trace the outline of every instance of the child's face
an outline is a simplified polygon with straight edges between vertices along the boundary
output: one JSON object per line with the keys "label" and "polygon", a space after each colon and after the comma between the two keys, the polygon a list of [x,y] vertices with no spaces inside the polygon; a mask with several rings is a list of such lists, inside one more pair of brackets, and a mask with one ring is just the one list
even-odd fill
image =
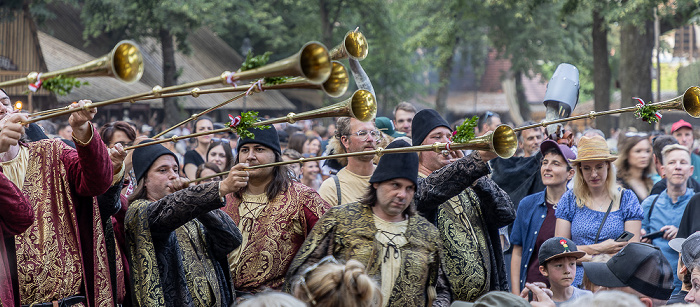
{"label": "child's face", "polygon": [[540,266],[540,270],[543,276],[547,277],[552,285],[557,285],[560,287],[567,287],[571,285],[575,277],[576,271],[576,257],[563,257],[561,258],[551,260],[546,263],[546,269],[544,266]]}

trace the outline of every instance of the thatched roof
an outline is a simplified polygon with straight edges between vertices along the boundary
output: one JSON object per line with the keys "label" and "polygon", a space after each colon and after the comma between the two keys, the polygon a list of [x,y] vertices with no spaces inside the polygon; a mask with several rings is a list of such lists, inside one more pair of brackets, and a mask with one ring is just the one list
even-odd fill
{"label": "thatched roof", "polygon": [[[104,36],[86,42],[82,36],[83,27],[80,23],[80,10],[67,5],[57,4],[51,6],[51,10],[56,14],[56,18],[48,21],[40,27],[39,40],[49,71],[69,67],[87,62],[110,51],[115,44],[114,40]],[[200,28],[188,36],[192,52],[188,55],[176,52],[176,66],[183,71],[177,82],[182,84],[218,76],[224,71],[237,69],[241,65],[243,58],[208,28]],[[153,86],[162,84],[162,59],[161,45],[154,39],[148,38],[138,42],[144,59],[145,71],[141,81],[131,84],[124,84],[112,78],[101,77],[97,78],[83,78],[91,84],[75,90],[69,95],[58,98],[59,102],[64,103],[81,99],[89,99],[99,101],[150,91]],[[292,110],[296,107],[278,91],[268,91],[247,97],[246,102],[246,109],[259,110]],[[200,95],[198,99],[188,96],[178,98],[184,109],[195,110],[202,110],[220,103],[236,95],[236,93]],[[243,109],[242,103],[232,102],[221,109]],[[162,101],[158,99],[145,103],[154,108],[162,108]],[[220,87],[220,85],[200,88]]]}

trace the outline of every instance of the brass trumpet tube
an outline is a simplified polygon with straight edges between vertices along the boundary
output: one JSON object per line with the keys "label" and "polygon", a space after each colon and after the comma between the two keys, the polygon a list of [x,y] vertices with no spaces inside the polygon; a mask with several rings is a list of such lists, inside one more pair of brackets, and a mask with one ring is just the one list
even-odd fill
{"label": "brass trumpet tube", "polygon": [[[112,76],[123,82],[132,83],[140,80],[144,70],[143,59],[141,52],[137,45],[133,41],[125,40],[119,42],[109,53],[101,57],[83,64],[55,71],[42,73],[41,79],[45,80],[61,75],[71,77]],[[0,82],[0,87],[8,87],[24,85],[36,82],[38,77],[39,73],[35,72],[31,72],[26,77]]]}
{"label": "brass trumpet tube", "polygon": [[[234,80],[247,80],[265,77],[288,76],[301,76],[307,79],[311,84],[320,84],[326,81],[330,77],[333,66],[326,47],[317,42],[309,42],[302,47],[296,54],[284,59],[255,69],[234,73]],[[149,92],[134,94],[101,102],[104,105],[120,102],[128,101],[133,102],[145,96],[149,96],[148,99],[159,98],[165,93],[183,90],[190,88],[218,84],[227,84],[227,79],[230,73],[229,71],[225,71],[220,76],[183,84],[166,87],[156,86]],[[77,110],[66,107],[57,109],[44,111],[38,113],[41,117],[33,122],[71,113]],[[92,107],[97,106],[93,103]]]}
{"label": "brass trumpet tube", "polygon": [[[700,87],[694,86],[687,89],[684,94],[669,100],[648,104],[648,106],[653,106],[661,110],[682,110],[692,117],[696,118],[700,118]],[[549,125],[586,118],[590,118],[592,119],[598,116],[629,112],[633,112],[639,108],[636,106],[598,112],[592,111],[587,114],[583,114],[562,119],[548,121],[544,121],[540,123],[519,127],[513,130],[516,132],[541,126],[545,127]]]}
{"label": "brass trumpet tube", "polygon": [[[325,117],[342,116],[352,116],[362,121],[368,121],[374,118],[376,114],[376,101],[373,95],[367,91],[358,89],[352,97],[346,100],[327,107],[297,114],[290,112],[287,116],[256,122],[251,124],[252,127],[267,125],[284,122],[293,123],[299,120]],[[157,140],[126,147],[125,150],[129,150],[147,146],[171,141],[175,142],[184,139],[205,135],[231,131],[231,128],[223,128],[191,134],[184,136],[176,136],[166,139]],[[90,106],[86,106],[87,108],[94,107],[94,105]]]}
{"label": "brass trumpet tube", "polygon": [[[386,149],[382,148],[378,148],[374,150],[314,157],[306,158],[302,158],[295,160],[276,162],[267,164],[257,165],[245,168],[245,170],[250,170],[306,162],[359,156],[370,155],[377,155],[381,156],[387,154],[433,151],[439,153],[446,150],[462,150],[466,149],[491,151],[503,158],[509,158],[513,156],[518,146],[517,139],[512,128],[506,125],[500,125],[494,131],[482,136],[463,143],[442,143],[438,142],[430,145],[422,145],[407,147]],[[225,176],[229,172],[222,172],[213,175],[196,179],[191,182],[197,182],[220,176]]]}
{"label": "brass trumpet tube", "polygon": [[216,105],[205,110],[201,112],[194,114],[185,120],[159,133],[152,138],[157,138],[173,130],[178,127],[183,125],[191,121],[195,120],[203,115],[208,113],[225,105],[231,102],[241,98],[247,95],[247,93],[242,93],[234,97]]}

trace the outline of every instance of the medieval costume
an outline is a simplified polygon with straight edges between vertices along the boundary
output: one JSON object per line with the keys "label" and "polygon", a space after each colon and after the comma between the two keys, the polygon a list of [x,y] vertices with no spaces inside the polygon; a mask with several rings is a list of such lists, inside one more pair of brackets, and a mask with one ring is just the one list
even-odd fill
{"label": "medieval costume", "polygon": [[[359,202],[333,207],[321,218],[310,234],[289,268],[285,289],[289,290],[293,281],[302,273],[305,268],[317,263],[324,257],[330,255],[341,261],[356,260],[365,265],[367,273],[380,282],[384,306],[426,306],[432,302],[432,306],[448,306],[451,299],[450,290],[441,268],[441,244],[437,229],[424,218],[418,215],[409,213],[411,199],[407,199],[409,206],[402,214],[405,218],[401,221],[393,222],[382,219],[374,213],[373,208],[376,204],[366,204]],[[399,154],[389,154],[382,157],[369,183],[381,183],[397,178],[410,179],[415,185],[419,159],[415,153],[403,153]],[[407,147],[406,141],[395,141],[386,148]]]}
{"label": "medieval costume", "polygon": [[34,222],[34,214],[31,206],[24,195],[21,192],[6,176],[0,173],[0,202],[4,208],[0,212],[0,233],[4,240],[0,241],[0,306],[19,306],[19,290],[17,282],[15,249],[14,236],[23,232]]}
{"label": "medieval costume", "polygon": [[266,195],[250,195],[243,192],[243,199],[237,197],[232,194],[227,195],[227,205],[223,210],[230,215],[234,222],[239,225],[243,236],[243,244],[229,256],[229,264],[236,291],[255,293],[261,291],[266,287],[274,289],[280,289],[284,283],[285,275],[292,260],[314,225],[329,207],[319,196],[315,191],[298,182],[293,182],[287,189],[272,200],[268,200]]}
{"label": "medieval costume", "polygon": [[[418,211],[437,227],[443,242],[443,268],[451,287],[455,300],[472,301],[489,291],[509,291],[509,282],[506,275],[504,259],[498,229],[513,222],[515,218],[515,209],[508,195],[502,190],[488,177],[489,167],[476,152],[469,155],[435,171],[428,176],[421,174],[415,196],[415,201]],[[434,110],[427,109],[418,113],[414,119],[413,131],[414,144],[421,144],[428,133],[437,127],[450,127]]]}
{"label": "medieval costume", "polygon": [[[337,259],[343,261],[353,259],[365,264],[368,275],[384,283],[382,266],[390,260],[400,254],[401,261],[398,267],[398,273],[394,279],[394,285],[389,297],[384,297],[385,306],[426,306],[428,295],[427,285],[438,288],[439,301],[449,305],[450,297],[444,275],[438,275],[440,264],[440,245],[438,233],[434,226],[418,215],[412,216],[408,219],[399,243],[395,238],[387,238],[385,242],[376,234],[381,233],[375,222],[375,217],[369,205],[357,203],[332,207],[319,221],[318,225],[312,231],[289,268],[287,279],[290,281],[306,267],[317,262],[326,255],[332,255]],[[289,282],[285,289],[291,289]],[[393,243],[388,240],[393,239]]]}
{"label": "medieval costume", "polygon": [[[234,300],[226,260],[227,254],[237,247],[241,241],[240,233],[231,219],[219,209],[224,205],[219,189],[219,181],[183,189],[155,201],[144,199],[134,200],[129,206],[125,220],[127,251],[129,257],[135,297],[139,306],[229,306]],[[137,180],[143,185],[142,178],[157,158],[163,155],[175,155],[160,144],[135,149],[133,161]]]}
{"label": "medieval costume", "polygon": [[113,296],[116,303],[127,307],[132,306],[131,301],[131,290],[128,261],[126,256],[124,231],[123,228],[124,217],[128,207],[128,203],[126,197],[120,193],[124,185],[124,173],[122,167],[118,174],[114,175],[113,185],[103,194],[97,197],[101,218],[102,226],[104,230],[108,264],[110,271],[110,281],[112,286]]}
{"label": "medieval costume", "polygon": [[[232,193],[227,196],[225,211],[240,228],[243,239],[241,246],[229,255],[229,265],[235,289],[243,294],[260,292],[266,288],[280,289],[284,283],[285,275],[291,262],[310,231],[321,216],[330,208],[314,190],[298,182],[289,180],[285,188],[268,200],[268,193],[253,195],[246,189],[239,193]],[[237,151],[240,155],[242,146],[250,143],[261,145],[273,151],[276,157],[281,159],[281,151],[277,131],[271,127],[267,129],[249,129],[255,138],[242,137],[238,142]],[[272,179],[284,179],[282,173],[287,171],[285,167],[277,170],[270,175]]]}
{"label": "medieval costume", "polygon": [[18,154],[12,160],[0,163],[5,175],[22,191],[33,208],[36,219],[27,231],[15,237],[21,303],[25,305],[58,301],[66,305],[83,304],[90,306],[114,306],[106,255],[104,235],[98,206],[94,197],[105,192],[112,182],[112,166],[106,148],[91,125],[92,136],[88,142],[84,143],[76,139],[77,150],[56,139],[20,144]]}

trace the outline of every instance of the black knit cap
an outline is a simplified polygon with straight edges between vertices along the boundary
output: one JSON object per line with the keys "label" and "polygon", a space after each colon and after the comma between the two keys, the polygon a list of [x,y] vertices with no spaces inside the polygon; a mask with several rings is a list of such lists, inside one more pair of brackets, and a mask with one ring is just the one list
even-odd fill
{"label": "black knit cap", "polygon": [[[169,150],[160,144],[151,145],[134,149],[133,157],[132,159],[133,163],[133,167],[135,174],[137,184],[140,180],[146,173],[151,166],[160,156],[165,155],[170,155],[174,157],[176,162],[178,161],[174,153]],[[138,144],[154,142],[154,140],[150,139],[146,139]]]}
{"label": "black knit cap", "polygon": [[[417,186],[418,165],[419,163],[417,153],[412,152],[410,153],[404,153],[384,154],[381,158],[374,172],[369,181],[371,183],[378,183],[397,178],[404,178],[412,181]],[[403,140],[395,140],[386,147],[386,149],[405,147],[409,147],[410,144]]]}
{"label": "black knit cap", "polygon": [[240,148],[244,145],[250,143],[255,143],[263,145],[271,149],[277,153],[281,155],[281,150],[278,133],[274,128],[271,127],[266,129],[249,128],[248,131],[252,133],[256,137],[253,139],[241,137],[238,142],[237,148],[237,152],[240,152]]}
{"label": "black knit cap", "polygon": [[444,126],[452,131],[448,123],[442,118],[438,112],[432,109],[424,109],[417,113],[414,117],[412,123],[412,143],[417,146],[421,145],[424,140],[433,129]]}

